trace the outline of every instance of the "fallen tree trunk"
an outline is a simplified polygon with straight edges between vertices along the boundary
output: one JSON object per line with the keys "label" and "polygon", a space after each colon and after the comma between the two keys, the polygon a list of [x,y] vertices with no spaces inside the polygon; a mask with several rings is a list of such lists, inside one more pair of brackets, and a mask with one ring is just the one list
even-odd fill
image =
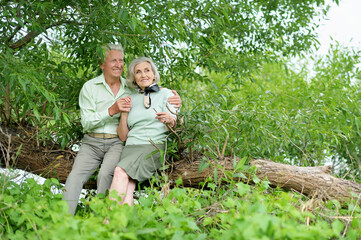
{"label": "fallen tree trunk", "polygon": [[337,178],[329,174],[331,170],[331,166],[307,167],[300,167],[277,163],[271,161],[258,159],[251,161],[251,164],[257,168],[257,176],[262,179],[266,179],[274,186],[278,186],[286,190],[294,190],[303,194],[314,197],[321,198],[325,200],[331,199],[335,199],[341,202],[347,202],[354,198],[361,204],[361,184]]}
{"label": "fallen tree trunk", "polygon": [[[249,164],[256,167],[255,175],[259,178],[263,180],[267,179],[271,186],[277,186],[285,190],[293,190],[308,196],[320,198],[324,200],[335,199],[341,202],[347,202],[353,199],[357,199],[359,205],[361,202],[361,184],[337,178],[331,175],[331,166],[301,167],[278,163],[263,159],[252,159]],[[191,161],[187,159],[177,162],[172,165],[172,170],[168,173],[170,178],[174,180],[181,177],[184,186],[199,187],[200,182],[205,182],[208,177],[214,176],[214,167],[217,169],[217,175],[221,182],[223,177],[229,179],[230,175],[226,172],[233,172],[234,159],[227,157],[218,160],[217,162],[210,160],[212,166],[198,173],[198,167],[201,161],[201,156]],[[235,180],[242,181],[248,183],[253,181],[249,174],[244,172],[246,178],[234,177]]]}
{"label": "fallen tree trunk", "polygon": [[76,153],[70,150],[62,150],[60,146],[50,141],[48,142],[39,142],[37,138],[32,131],[28,132],[24,130],[17,129],[12,131],[8,129],[6,133],[0,126],[0,150],[1,166],[3,167],[18,168],[41,176],[47,178],[58,178],[61,182],[65,182],[67,175],[70,173],[74,159],[75,159]]}
{"label": "fallen tree trunk", "polygon": [[[337,178],[330,175],[331,167],[300,167],[283,164],[261,159],[254,159],[249,163],[257,168],[255,175],[261,179],[267,179],[272,186],[278,186],[286,190],[293,190],[312,197],[316,197],[324,199],[335,199],[341,202],[346,202],[353,198],[359,198],[361,195],[361,184]],[[1,158],[2,166],[22,169],[42,176],[48,178],[57,178],[61,183],[65,182],[67,177],[71,170],[76,153],[69,150],[65,151],[56,145],[45,145],[49,148],[40,147],[43,145],[37,143],[35,138],[26,138],[17,134],[12,135],[8,133],[0,132],[0,138]],[[198,169],[200,164],[205,156],[193,153],[192,156],[185,154],[179,161],[173,162],[165,172],[168,176],[172,183],[181,178],[184,186],[199,188],[201,182],[205,182],[208,178],[216,175],[220,184],[228,179],[232,178],[237,181],[241,181],[249,183],[251,178],[249,174],[244,172],[245,178],[236,175],[232,166],[240,160],[232,157],[226,157],[216,160],[208,159],[209,166],[199,173]],[[87,187],[90,188],[96,188],[95,181],[89,181]],[[20,147],[19,155],[17,154]]]}

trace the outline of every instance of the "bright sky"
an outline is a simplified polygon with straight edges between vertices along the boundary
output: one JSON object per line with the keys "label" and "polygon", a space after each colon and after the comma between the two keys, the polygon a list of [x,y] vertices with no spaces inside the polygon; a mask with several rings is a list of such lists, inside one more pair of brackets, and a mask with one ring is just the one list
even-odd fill
{"label": "bright sky", "polygon": [[[334,43],[335,40],[339,42],[340,45],[349,46],[353,46],[357,47],[361,49],[361,16],[360,12],[361,8],[361,0],[341,0],[338,6],[334,3],[331,4],[331,7],[327,15],[328,20],[324,20],[320,25],[318,30],[319,36],[319,40],[321,44],[319,51],[320,54],[326,54],[329,48],[330,43]],[[330,0],[326,0],[326,2],[330,3]],[[331,36],[334,40],[331,40]]]}

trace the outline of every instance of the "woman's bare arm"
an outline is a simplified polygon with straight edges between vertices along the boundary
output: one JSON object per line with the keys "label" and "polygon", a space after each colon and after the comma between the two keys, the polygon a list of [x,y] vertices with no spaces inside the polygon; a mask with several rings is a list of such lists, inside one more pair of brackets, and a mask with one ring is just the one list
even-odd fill
{"label": "woman's bare arm", "polygon": [[128,112],[122,112],[118,128],[117,129],[117,133],[121,141],[125,142],[127,140],[127,136],[129,131],[128,125],[127,124]]}

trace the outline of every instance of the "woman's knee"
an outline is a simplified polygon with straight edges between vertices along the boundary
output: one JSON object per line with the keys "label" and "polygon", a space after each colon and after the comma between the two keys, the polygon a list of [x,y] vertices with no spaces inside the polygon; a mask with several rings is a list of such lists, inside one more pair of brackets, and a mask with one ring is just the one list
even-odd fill
{"label": "woman's knee", "polygon": [[123,179],[129,179],[129,177],[125,170],[117,166],[114,171],[114,178]]}

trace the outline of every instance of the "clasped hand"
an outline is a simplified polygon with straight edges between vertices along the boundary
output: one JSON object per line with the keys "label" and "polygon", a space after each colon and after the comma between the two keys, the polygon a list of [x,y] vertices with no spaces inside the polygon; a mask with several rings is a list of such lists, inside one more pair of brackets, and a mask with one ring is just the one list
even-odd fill
{"label": "clasped hand", "polygon": [[108,110],[110,116],[112,116],[121,112],[130,112],[130,110],[132,106],[132,102],[130,97],[128,95],[127,97],[123,97],[117,100]]}
{"label": "clasped hand", "polygon": [[117,100],[118,105],[120,110],[120,112],[130,112],[130,110],[132,106],[132,102],[131,97],[127,96],[128,97],[119,98],[121,99]]}

